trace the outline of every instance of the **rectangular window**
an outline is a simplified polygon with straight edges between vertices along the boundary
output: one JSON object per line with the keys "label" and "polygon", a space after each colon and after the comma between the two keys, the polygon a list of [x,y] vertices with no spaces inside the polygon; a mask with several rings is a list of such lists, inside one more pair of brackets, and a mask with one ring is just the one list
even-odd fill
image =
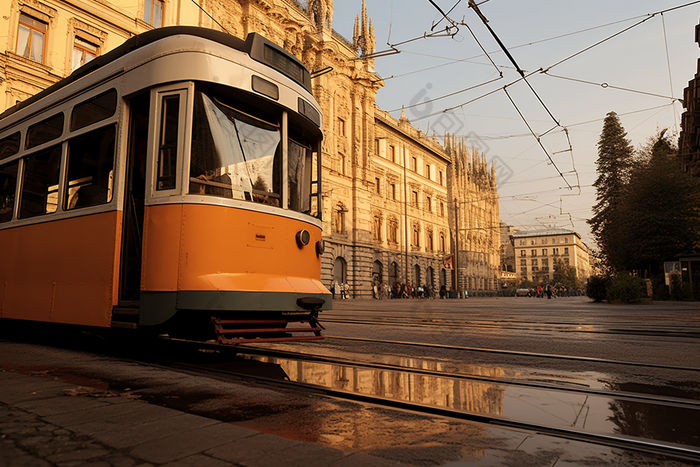
{"label": "rectangular window", "polygon": [[559,256],[559,249],[557,248],[553,248],[553,255],[557,256],[558,254]]}
{"label": "rectangular window", "polygon": [[425,173],[425,177],[429,179],[431,179],[431,168],[429,164],[426,164]]}
{"label": "rectangular window", "polygon": [[57,208],[58,188],[61,157],[61,146],[55,146],[28,157],[24,161],[24,172],[20,202],[20,218],[24,219],[55,212]]}
{"label": "rectangular window", "polygon": [[380,195],[381,195],[381,187],[380,180],[379,178],[375,178],[376,189],[376,193]]}
{"label": "rectangular window", "polygon": [[20,162],[17,161],[0,167],[0,223],[8,222],[12,220],[15,201],[15,194],[17,183],[17,178],[19,163]]}
{"label": "rectangular window", "polygon": [[43,22],[21,13],[19,23],[17,50],[17,54],[36,62],[43,63],[44,53],[44,46],[48,27],[47,23]]}
{"label": "rectangular window", "polygon": [[395,147],[393,146],[389,146],[389,159],[393,162],[395,163],[396,161],[396,154]]}
{"label": "rectangular window", "polygon": [[117,91],[112,89],[75,106],[71,112],[70,125],[70,130],[73,131],[83,128],[113,116],[116,111],[117,101]]}
{"label": "rectangular window", "polygon": [[537,255],[537,250],[533,249],[532,251],[531,249],[531,255],[532,257],[536,257]]}
{"label": "rectangular window", "polygon": [[99,50],[98,46],[82,39],[76,36],[74,41],[72,71],[73,71],[97,57]]}
{"label": "rectangular window", "polygon": [[525,259],[521,259],[520,264],[522,266],[527,266],[527,260]]}
{"label": "rectangular window", "polygon": [[564,250],[564,255],[569,255],[569,251],[568,247],[565,247]]}
{"label": "rectangular window", "polygon": [[21,132],[17,132],[13,134],[0,140],[0,161],[7,158],[11,157],[19,152],[21,136]]}
{"label": "rectangular window", "polygon": [[173,95],[163,98],[162,102],[160,132],[158,151],[158,158],[156,190],[168,190],[176,188],[177,157],[178,147],[180,100],[180,95]]}
{"label": "rectangular window", "polygon": [[541,261],[541,265],[544,267],[548,267],[549,265],[549,260],[547,259],[542,259]]}
{"label": "rectangular window", "polygon": [[391,189],[391,198],[392,200],[396,200],[397,198],[396,184],[393,183],[390,185]]}
{"label": "rectangular window", "polygon": [[39,146],[45,143],[58,138],[62,135],[64,123],[64,113],[60,113],[31,126],[27,131],[25,146],[28,149]]}
{"label": "rectangular window", "polygon": [[439,184],[442,185],[443,185],[443,172],[441,171],[440,170],[438,174],[439,180]]}
{"label": "rectangular window", "polygon": [[542,256],[547,256],[547,251],[549,250],[545,249],[542,249]]}
{"label": "rectangular window", "polygon": [[345,127],[345,122],[342,118],[338,118],[338,135],[343,137],[346,136]]}
{"label": "rectangular window", "polygon": [[418,207],[418,192],[416,191],[412,191],[411,205],[415,207]]}
{"label": "rectangular window", "polygon": [[340,158],[340,163],[339,172],[341,175],[345,175],[345,173],[346,159],[344,154],[339,154]]}
{"label": "rectangular window", "polygon": [[523,257],[526,257],[526,250],[521,250],[521,255],[519,256]]}
{"label": "rectangular window", "polygon": [[444,217],[444,203],[442,202],[440,202],[440,216],[443,217]]}
{"label": "rectangular window", "polygon": [[116,126],[108,126],[88,133],[70,141],[68,149],[67,164],[67,177],[68,183],[64,190],[64,209],[68,210],[109,203],[112,199],[113,187],[113,174]]}
{"label": "rectangular window", "polygon": [[432,202],[430,197],[426,197],[426,211],[431,212],[432,212]]}
{"label": "rectangular window", "polygon": [[162,25],[162,20],[163,8],[164,4],[163,0],[145,0],[144,9],[144,21],[149,24],[156,28],[161,27]]}
{"label": "rectangular window", "polygon": [[417,159],[416,157],[412,157],[411,159],[411,163],[410,168],[412,171],[417,172]]}

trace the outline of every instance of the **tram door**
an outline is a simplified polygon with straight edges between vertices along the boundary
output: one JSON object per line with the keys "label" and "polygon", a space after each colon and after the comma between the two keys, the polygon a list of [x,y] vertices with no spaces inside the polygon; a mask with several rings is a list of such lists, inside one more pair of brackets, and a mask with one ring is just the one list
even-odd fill
{"label": "tram door", "polygon": [[119,300],[120,306],[137,307],[140,299],[142,253],[146,168],[149,121],[150,94],[146,93],[132,99],[130,104],[129,132],[126,171],[127,175],[124,200],[121,263],[121,268]]}

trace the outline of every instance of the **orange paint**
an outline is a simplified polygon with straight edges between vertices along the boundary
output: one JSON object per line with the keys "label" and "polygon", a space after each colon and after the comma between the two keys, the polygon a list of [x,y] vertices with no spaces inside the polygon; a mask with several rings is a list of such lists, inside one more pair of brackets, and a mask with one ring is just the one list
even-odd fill
{"label": "orange paint", "polygon": [[[315,251],[315,242],[321,239],[321,229],[301,221],[258,212],[219,206],[187,204],[149,206],[146,210],[146,225],[144,231],[144,263],[142,288],[147,291],[208,291],[212,290],[290,292],[310,294],[328,293],[320,281],[320,260]],[[302,228],[311,233],[311,242],[302,249],[297,246],[295,235]]]}
{"label": "orange paint", "polygon": [[13,228],[0,231],[0,244],[3,252],[0,264],[0,283],[3,287],[2,317],[10,318],[96,326],[109,326],[111,321],[111,309],[117,302],[119,252],[121,239],[122,211],[102,213]]}

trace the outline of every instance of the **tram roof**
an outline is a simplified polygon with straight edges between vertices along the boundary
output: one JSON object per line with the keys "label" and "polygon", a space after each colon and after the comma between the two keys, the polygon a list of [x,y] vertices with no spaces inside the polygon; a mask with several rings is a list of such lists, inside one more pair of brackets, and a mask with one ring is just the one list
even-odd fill
{"label": "tram roof", "polygon": [[[193,26],[168,26],[159,28],[131,37],[118,47],[103,55],[99,56],[82,66],[66,77],[51,86],[23,101],[17,103],[0,114],[0,119],[5,118],[30,105],[127,54],[147,45],[172,36],[181,35],[188,35],[207,39],[246,53],[256,60],[273,66],[263,61],[259,49],[263,49],[261,44],[269,45],[306,70],[303,64],[294,56],[282,48],[257,33],[249,33],[245,41],[239,38],[223,32],[211,29]],[[311,93],[310,75],[307,71],[304,75],[304,82],[300,84]],[[276,68],[282,73],[294,79],[282,69]]]}

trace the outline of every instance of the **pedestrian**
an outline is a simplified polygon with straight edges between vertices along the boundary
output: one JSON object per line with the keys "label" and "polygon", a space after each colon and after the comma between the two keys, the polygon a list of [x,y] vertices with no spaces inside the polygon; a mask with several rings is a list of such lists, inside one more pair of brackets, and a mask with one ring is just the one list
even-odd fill
{"label": "pedestrian", "polygon": [[339,283],[336,281],[335,280],[333,287],[334,293],[333,291],[334,298],[336,295],[340,298],[342,298],[341,289]]}
{"label": "pedestrian", "polygon": [[332,295],[332,299],[335,299],[336,291],[336,285],[332,282],[330,285],[329,289]]}
{"label": "pedestrian", "polygon": [[344,282],[340,284],[339,285],[339,294],[341,299],[346,299],[345,288],[345,284]]}
{"label": "pedestrian", "polygon": [[347,299],[349,298],[349,294],[350,288],[348,283],[344,283],[343,286],[344,298]]}
{"label": "pedestrian", "polygon": [[441,285],[439,291],[439,295],[440,299],[445,299],[446,291],[446,287],[445,285]]}

